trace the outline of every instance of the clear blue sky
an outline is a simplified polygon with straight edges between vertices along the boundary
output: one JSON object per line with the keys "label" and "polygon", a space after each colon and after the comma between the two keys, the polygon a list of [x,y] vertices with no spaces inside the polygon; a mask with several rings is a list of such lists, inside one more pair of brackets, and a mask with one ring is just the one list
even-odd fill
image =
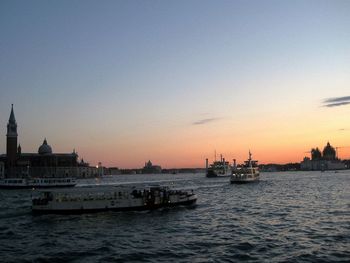
{"label": "clear blue sky", "polygon": [[[76,148],[82,157],[94,163],[98,161],[123,167],[141,165],[144,160],[152,159],[164,166],[198,165],[205,155],[220,147],[228,154],[234,154],[225,145],[235,149],[237,142],[228,140],[250,132],[251,136],[241,140],[258,140],[263,118],[299,120],[308,123],[305,114],[320,112],[331,119],[330,109],[320,109],[323,98],[350,96],[350,1],[103,1],[4,1],[0,2],[0,96],[1,128],[0,152],[5,152],[5,133],[11,103],[15,103],[15,112],[19,128],[19,139],[25,152],[35,151],[45,136],[56,151],[63,152]],[[343,115],[350,113],[347,106],[337,109],[340,123]],[[273,134],[277,129],[273,124],[263,127],[263,132]],[[250,125],[255,132],[235,129],[239,124]],[[335,123],[330,129],[348,129]],[[329,139],[326,131],[319,140]],[[322,120],[314,124],[322,130]],[[307,124],[299,128],[310,132]],[[248,143],[240,145],[245,152]]]}

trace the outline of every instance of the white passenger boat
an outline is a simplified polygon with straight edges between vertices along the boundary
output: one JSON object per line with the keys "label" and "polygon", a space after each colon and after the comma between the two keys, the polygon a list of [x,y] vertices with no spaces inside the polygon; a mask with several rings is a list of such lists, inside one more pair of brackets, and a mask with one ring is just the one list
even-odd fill
{"label": "white passenger boat", "polygon": [[76,179],[72,178],[67,178],[63,177],[65,178],[10,178],[0,179],[0,188],[11,189],[32,188],[47,188],[68,187],[73,187],[77,184]]}
{"label": "white passenger boat", "polygon": [[222,156],[221,154],[220,161],[216,161],[216,159],[209,167],[208,164],[208,158],[206,161],[206,177],[219,177],[230,176],[232,171],[232,168],[228,161],[225,161],[225,157],[224,159]]}
{"label": "white passenger boat", "polygon": [[167,187],[160,187],[158,186],[145,189],[139,189],[127,187],[102,187],[88,188],[78,187],[71,191],[60,191],[56,190],[48,191],[40,191],[39,197],[32,198],[32,212],[39,213],[70,214],[95,212],[112,210],[115,211],[140,210],[150,210],[165,207],[171,207],[181,205],[192,205],[196,203],[197,197],[192,191],[172,190]]}
{"label": "white passenger boat", "polygon": [[230,177],[230,180],[231,184],[240,184],[245,183],[254,182],[259,180],[259,174],[260,176],[258,165],[257,166],[258,161],[255,161],[251,159],[252,155],[250,151],[249,152],[249,157],[247,161],[240,167],[234,167],[232,174]]}

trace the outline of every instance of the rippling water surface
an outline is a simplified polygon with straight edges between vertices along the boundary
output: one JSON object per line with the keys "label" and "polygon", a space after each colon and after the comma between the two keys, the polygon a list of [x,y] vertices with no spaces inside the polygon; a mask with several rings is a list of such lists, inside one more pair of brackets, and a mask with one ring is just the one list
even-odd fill
{"label": "rippling water surface", "polygon": [[233,262],[237,261],[264,262],[350,262],[350,171],[336,172],[323,172],[262,173],[260,183],[241,185],[230,185],[227,178],[205,178],[203,174],[149,175],[120,175],[98,181],[81,181],[81,184],[101,183],[156,182],[177,187],[194,189],[199,199],[196,207],[191,208],[182,207],[145,212],[108,212],[79,215],[51,215],[33,216],[30,209],[31,201],[31,190],[0,190],[0,262],[138,262]]}

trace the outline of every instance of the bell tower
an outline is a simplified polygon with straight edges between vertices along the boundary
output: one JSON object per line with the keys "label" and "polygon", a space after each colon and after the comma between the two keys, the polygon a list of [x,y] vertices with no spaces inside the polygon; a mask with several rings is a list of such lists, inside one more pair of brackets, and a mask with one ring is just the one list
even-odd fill
{"label": "bell tower", "polygon": [[17,154],[17,136],[18,138],[17,129],[17,125],[13,109],[13,105],[12,103],[10,117],[7,126],[7,135],[6,133],[7,139],[7,148],[6,152],[7,156],[7,166],[10,167],[14,167],[16,162]]}

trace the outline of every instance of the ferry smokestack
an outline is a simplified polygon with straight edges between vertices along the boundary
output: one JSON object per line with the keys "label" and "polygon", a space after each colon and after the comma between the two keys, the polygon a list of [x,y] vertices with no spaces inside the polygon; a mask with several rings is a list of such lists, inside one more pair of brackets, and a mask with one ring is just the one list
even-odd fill
{"label": "ferry smokestack", "polygon": [[208,158],[206,158],[206,170],[208,170]]}
{"label": "ferry smokestack", "polygon": [[236,168],[236,159],[233,159],[233,167]]}

